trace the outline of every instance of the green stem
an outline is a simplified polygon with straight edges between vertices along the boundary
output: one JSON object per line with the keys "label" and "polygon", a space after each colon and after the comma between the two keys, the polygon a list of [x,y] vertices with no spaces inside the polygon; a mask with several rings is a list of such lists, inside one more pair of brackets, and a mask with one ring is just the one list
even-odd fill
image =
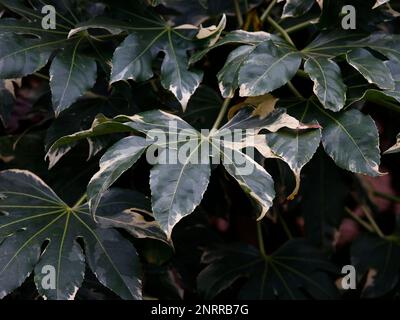
{"label": "green stem", "polygon": [[87,194],[86,193],[82,195],[75,204],[74,204],[72,209],[76,209],[80,207],[82,204],[83,203],[85,202],[87,198]]}
{"label": "green stem", "polygon": [[367,230],[372,233],[374,232],[374,231],[371,225],[370,225],[354,213],[348,208],[346,206],[345,210],[350,216]]}
{"label": "green stem", "polygon": [[267,20],[273,27],[275,29],[284,37],[286,41],[294,47],[295,47],[295,45],[293,41],[287,32],[276,22],[271,17],[267,17]]}
{"label": "green stem", "polygon": [[243,24],[243,19],[240,7],[239,0],[234,0],[234,5],[237,19],[238,23],[238,28],[242,28],[241,27]]}
{"label": "green stem", "polygon": [[383,233],[375,221],[373,217],[371,212],[370,212],[369,208],[364,205],[361,206],[366,216],[374,230],[381,238],[383,238],[385,237]]}
{"label": "green stem", "polygon": [[290,80],[287,84],[289,88],[295,96],[299,98],[304,99],[304,98],[301,94],[295,87]]}
{"label": "green stem", "polygon": [[47,76],[37,72],[33,73],[33,75],[37,77],[48,81],[49,80],[51,79]]}
{"label": "green stem", "polygon": [[157,93],[159,92],[159,89],[156,82],[154,78],[149,81],[149,82],[154,92]]}
{"label": "green stem", "polygon": [[391,110],[396,112],[400,112],[400,106],[394,103],[387,101],[383,100],[370,98],[367,98],[367,101],[374,103],[387,108]]}
{"label": "green stem", "polygon": [[265,250],[263,235],[262,230],[262,221],[257,221],[257,237],[258,241],[259,249],[260,252],[262,257],[266,258],[268,257]]}
{"label": "green stem", "polygon": [[264,12],[261,16],[260,19],[263,23],[267,17],[269,17],[270,14],[273,8],[277,2],[277,0],[272,0],[265,11]]}
{"label": "green stem", "polygon": [[315,19],[310,19],[312,20],[308,20],[293,26],[286,29],[285,28],[286,33],[290,34],[291,33],[301,30],[313,24],[314,24]]}
{"label": "green stem", "polygon": [[400,197],[399,197],[392,195],[376,191],[374,191],[373,194],[378,197],[382,198],[395,202],[400,203]]}
{"label": "green stem", "polygon": [[244,3],[246,12],[250,11],[249,10],[248,0],[244,0]]}
{"label": "green stem", "polygon": [[[88,41],[97,54],[100,59],[101,60],[103,61],[107,61],[107,59],[105,59],[102,53],[101,53],[93,42],[90,36],[86,38],[88,39]],[[100,63],[100,66],[107,75],[107,73],[108,71],[104,68],[102,63]]]}
{"label": "green stem", "polygon": [[217,130],[219,127],[222,121],[223,120],[226,113],[229,105],[231,101],[231,98],[226,98],[224,101],[220,111],[218,115],[216,120],[215,121],[211,131]]}
{"label": "green stem", "polygon": [[278,219],[282,226],[288,238],[291,239],[293,238],[292,234],[286,222],[283,217],[282,217],[280,213],[277,214],[278,218]]}
{"label": "green stem", "polygon": [[298,76],[304,78],[309,79],[309,75],[304,71],[305,70],[299,69],[296,74]]}

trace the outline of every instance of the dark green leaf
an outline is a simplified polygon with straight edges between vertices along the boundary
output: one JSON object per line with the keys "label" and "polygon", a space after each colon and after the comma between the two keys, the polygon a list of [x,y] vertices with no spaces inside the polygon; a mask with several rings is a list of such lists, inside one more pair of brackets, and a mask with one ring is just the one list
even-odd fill
{"label": "dark green leaf", "polygon": [[[172,163],[164,164],[157,164],[152,168],[150,176],[150,184],[152,195],[153,210],[155,217],[170,239],[172,230],[176,223],[189,214],[199,205],[208,186],[211,170],[209,162],[209,158],[198,158],[199,156],[196,152],[200,152],[200,148],[208,146],[199,141],[193,151],[186,157],[184,162],[178,160],[176,164]],[[178,152],[173,149],[166,149],[160,152],[160,157],[169,156],[173,159],[178,156]]]}
{"label": "dark green leaf", "polygon": [[[147,147],[151,146],[148,153],[158,159],[151,171],[150,183],[152,194],[153,211],[156,219],[170,239],[174,225],[184,217],[190,214],[199,204],[207,187],[211,171],[210,164],[210,155],[221,157],[227,170],[262,208],[262,217],[270,207],[274,196],[273,181],[267,172],[250,157],[239,151],[247,146],[246,139],[235,144],[226,144],[225,137],[235,129],[240,130],[253,129],[254,134],[264,129],[274,132],[284,127],[296,129],[309,128],[300,124],[298,120],[286,114],[284,109],[278,109],[265,118],[258,116],[248,108],[240,110],[234,118],[219,130],[211,132],[209,136],[204,136],[180,118],[159,110],[148,111],[131,117],[125,116],[120,116],[114,119],[118,124],[146,134],[147,138],[135,137],[128,137],[123,139],[107,151],[100,161],[100,171],[94,176],[89,184],[88,193],[93,213],[96,209],[96,204],[107,189],[120,175],[134,164]],[[254,171],[242,175],[239,169],[244,166]],[[166,141],[160,140],[159,134],[162,134]],[[179,139],[174,134],[179,134]],[[254,143],[249,146],[254,148]],[[154,156],[157,150],[158,156]],[[180,136],[184,132],[184,137]]]}
{"label": "dark green leaf", "polygon": [[334,162],[325,155],[322,150],[319,150],[309,165],[304,170],[305,175],[300,192],[301,192],[301,211],[304,218],[304,224],[306,236],[316,245],[331,253],[334,250],[337,239],[339,226],[343,217],[346,197],[348,194],[348,189],[339,168],[335,166]]}
{"label": "dark green leaf", "polygon": [[[140,263],[136,251],[129,242],[122,237],[116,230],[96,224],[91,218],[86,204],[69,207],[40,179],[27,171],[9,170],[0,173],[0,211],[4,213],[0,218],[0,236],[3,240],[0,245],[0,276],[1,292],[0,297],[3,297],[21,285],[34,268],[36,285],[41,295],[49,299],[73,299],[83,280],[85,269],[85,257],[90,267],[99,281],[125,299],[141,299]],[[48,267],[55,269],[55,288],[42,286],[50,281],[44,277],[50,272]],[[83,238],[85,245],[85,256],[79,243],[77,238]],[[40,250],[44,244],[45,251]]]}
{"label": "dark green leaf", "polygon": [[67,49],[56,56],[50,68],[50,84],[52,95],[53,107],[56,115],[69,107],[88,90],[94,86],[96,79],[96,61],[78,54],[77,51],[79,44],[79,40],[73,49]]}
{"label": "dark green leaf", "polygon": [[114,85],[110,96],[95,96],[82,99],[60,114],[53,122],[47,131],[45,145],[50,168],[54,166],[58,161],[62,157],[66,154],[81,140],[87,140],[89,147],[89,152],[88,159],[94,156],[104,148],[110,145],[119,136],[112,133],[127,132],[133,131],[130,127],[125,126],[121,123],[114,122],[108,118],[121,114],[132,114],[136,110],[135,106],[131,103],[129,96],[124,96],[124,89],[131,90],[128,84],[122,86]]}
{"label": "dark green leaf", "polygon": [[255,45],[259,43],[270,39],[271,35],[268,33],[262,31],[258,32],[249,32],[241,30],[236,30],[231,32],[226,35],[219,41],[215,44],[196,53],[191,57],[190,62],[191,64],[199,61],[210,51],[218,47],[229,44]]}
{"label": "dark green leaf", "polygon": [[148,131],[153,130],[158,130],[163,131],[167,134],[175,129],[178,130],[193,130],[193,127],[179,117],[169,113],[159,110],[153,110],[137,114],[131,117],[123,116],[116,117],[115,120],[119,122],[123,122],[127,126],[142,133],[147,134]]}
{"label": "dark green leaf", "polygon": [[248,278],[240,293],[240,298],[247,299],[262,299],[303,300],[311,298],[318,299],[333,299],[338,297],[337,290],[328,272],[334,272],[334,268],[322,255],[318,250],[302,239],[294,239],[284,245],[273,254],[263,258],[255,248],[247,245],[239,244],[221,247],[212,251],[206,251],[203,256],[202,262],[209,265],[199,274],[197,281],[200,294],[207,299],[211,299],[223,290],[226,289],[238,279],[244,277]]}
{"label": "dark green leaf", "polygon": [[161,82],[164,87],[172,92],[181,104],[184,111],[186,110],[187,103],[192,95],[198,87],[203,77],[203,72],[198,70],[188,71],[187,44],[185,46],[184,42],[180,36],[168,32],[168,42],[163,46],[163,50],[166,54],[161,67],[161,76],[162,74]]}
{"label": "dark green leaf", "polygon": [[92,125],[89,129],[77,132],[70,135],[65,136],[58,139],[53,143],[47,152],[46,157],[49,161],[49,168],[51,168],[68,152],[80,141],[86,139],[91,140],[111,134],[129,132],[134,131],[131,127],[120,122],[109,119],[100,113],[94,120]]}
{"label": "dark green leaf", "polygon": [[239,72],[244,62],[248,57],[251,52],[257,47],[253,46],[249,46],[245,45],[237,48],[230,53],[227,59],[223,68],[218,72],[217,77],[218,78],[220,91],[223,97],[227,98],[228,97],[232,98],[234,95],[237,88],[239,88]]}
{"label": "dark green leaf", "polygon": [[[104,227],[110,227],[119,228],[125,230],[136,238],[148,238],[161,241],[169,245],[166,235],[160,227],[159,223],[155,221],[151,209],[151,204],[150,199],[146,198],[139,192],[117,188],[112,188],[105,193],[96,212],[96,217],[99,223]],[[87,214],[87,212],[81,212]]]}
{"label": "dark green leaf", "polygon": [[60,30],[60,28],[55,30],[51,29],[43,29],[41,25],[41,21],[25,21],[7,18],[2,18],[4,19],[0,19],[0,33],[9,33],[14,32],[14,33],[27,35],[28,34],[36,36],[54,35],[67,36],[68,32],[65,30]]}
{"label": "dark green leaf", "polygon": [[[300,174],[303,167],[310,161],[320,144],[321,138],[321,129],[314,129],[310,130],[281,130],[275,133],[270,133],[266,135],[266,142],[273,152],[286,162],[294,173],[296,181],[296,186],[293,192],[288,198],[292,200],[298,192],[300,185]],[[303,119],[299,120],[303,122]]]}
{"label": "dark green leaf", "polygon": [[305,129],[319,127],[314,125],[305,125],[295,118],[286,113],[286,109],[282,108],[275,109],[265,117],[257,114],[257,110],[250,107],[246,107],[238,111],[233,118],[229,121],[216,132],[213,136],[223,136],[226,131],[241,130],[254,130],[254,133],[257,133],[263,129],[267,130],[271,132],[275,132],[283,128],[298,129]]}
{"label": "dark green leaf", "polygon": [[150,79],[153,75],[152,67],[151,63],[153,58],[151,51],[150,52],[151,47],[163,33],[154,33],[153,38],[148,46],[142,33],[133,33],[128,36],[121,45],[114,51],[113,64],[111,76],[111,83],[121,80],[130,79],[137,81],[142,81]]}
{"label": "dark green leaf", "polygon": [[[22,0],[2,0],[1,4],[11,11],[19,15],[28,21],[38,25],[43,17],[40,9],[45,5],[44,3],[39,1],[38,3],[28,2],[28,3]],[[66,23],[71,25],[74,24],[69,22],[71,21],[66,21],[64,15],[62,18],[59,14],[58,18],[60,19],[56,19],[56,30],[49,29],[35,30],[35,34],[39,33],[56,33],[61,34],[61,30],[65,35],[70,28],[63,23]],[[59,1],[56,0],[51,2],[47,1],[47,4],[53,5],[58,11],[56,12],[61,12],[63,6],[65,9],[65,2],[61,8]],[[25,33],[31,33],[27,29]],[[30,30],[33,31],[34,27]]]}
{"label": "dark green leaf", "polygon": [[314,86],[313,91],[323,106],[327,109],[334,111],[339,111],[344,107],[346,99],[346,86],[343,82],[339,66],[333,61],[329,59],[318,57],[309,57],[304,64],[304,69],[310,76],[310,77],[314,82]]}
{"label": "dark green leaf", "polygon": [[386,61],[385,63],[389,70],[394,80],[395,87],[394,90],[387,90],[381,91],[383,94],[391,98],[392,98],[398,102],[400,102],[400,61],[398,62],[390,61]]}
{"label": "dark green leaf", "polygon": [[366,282],[363,288],[362,293],[363,297],[370,298],[376,298],[382,296],[390,291],[394,289],[399,280],[400,262],[400,252],[399,239],[396,234],[386,238],[381,238],[375,235],[366,234],[363,235],[355,241],[351,248],[351,262],[355,267],[359,276],[359,277],[366,276]]}
{"label": "dark green leaf", "polygon": [[88,202],[93,215],[95,213],[100,202],[102,196],[113,183],[138,160],[150,143],[143,138],[135,136],[131,136],[122,139],[111,147],[102,157],[100,161],[100,170],[94,175],[89,183],[87,191],[88,195]]}
{"label": "dark green leaf", "polygon": [[366,46],[382,54],[388,58],[388,59],[393,60],[398,63],[400,63],[400,46],[399,41],[400,37],[396,34],[376,33],[371,35],[366,39],[360,42],[366,43]]}
{"label": "dark green leaf", "polygon": [[[122,80],[132,79],[138,81],[142,81],[150,79],[153,75],[152,68],[152,61],[159,51],[166,53],[161,68],[161,82],[164,87],[172,92],[185,110],[188,102],[191,96],[195,91],[201,82],[203,75],[202,71],[194,70],[189,70],[187,51],[194,47],[193,36],[193,31],[197,31],[196,26],[185,26],[172,28],[159,21],[154,21],[150,19],[148,22],[152,26],[146,27],[146,24],[141,28],[121,26],[120,30],[126,30],[132,32],[116,50],[113,59],[113,65],[111,77],[111,82]],[[101,26],[101,23],[93,23],[90,25],[86,25],[85,28],[93,28]],[[106,23],[104,27],[110,30],[110,23]],[[111,31],[114,32],[115,27],[111,27]],[[114,25],[119,25],[115,21]]]}
{"label": "dark green leaf", "polygon": [[[211,17],[217,17],[224,13],[230,16],[234,15],[236,13],[234,1],[218,0],[161,0],[161,3],[174,12],[173,17],[174,21],[181,23],[191,23],[197,25],[202,23]],[[238,0],[238,4],[241,11],[244,14],[262,3],[262,0]]]}
{"label": "dark green leaf", "polygon": [[[331,32],[323,32],[318,35],[302,52],[308,56],[324,57],[329,58],[333,58],[346,53],[352,49],[357,48],[356,44],[362,39],[363,39],[363,35],[358,33],[342,31],[333,31]],[[359,46],[362,47],[366,47],[368,46],[365,42],[364,44],[360,43]]]}
{"label": "dark green leaf", "polygon": [[392,60],[384,62],[391,74],[394,80],[395,88],[394,90],[380,90],[376,89],[373,85],[366,82],[362,82],[359,78],[354,79],[353,84],[349,86],[348,94],[348,98],[347,104],[350,105],[355,102],[359,101],[363,99],[374,102],[381,103],[381,101],[386,101],[396,103],[400,102],[400,63]]}
{"label": "dark green leaf", "polygon": [[389,69],[383,61],[376,58],[368,51],[364,49],[355,49],[347,54],[347,62],[351,65],[362,74],[369,83],[374,83],[382,89],[393,90],[395,87],[394,81],[392,77]]}
{"label": "dark green leaf", "polygon": [[222,104],[222,100],[219,93],[211,88],[207,86],[200,86],[190,100],[186,111],[181,113],[180,115],[183,119],[189,123],[198,130],[205,129],[211,129],[212,126],[220,110]]}
{"label": "dark green leaf", "polygon": [[47,62],[50,56],[51,52],[55,49],[57,44],[64,42],[66,40],[45,40],[24,38],[16,35],[6,33],[8,34],[0,34],[0,43],[2,44],[0,48],[0,79],[9,79],[18,78],[32,73],[43,67]]}
{"label": "dark green leaf", "polygon": [[314,0],[286,0],[285,7],[284,5],[283,11],[282,18],[295,17],[301,16],[302,15],[309,11],[316,1]]}
{"label": "dark green leaf", "polygon": [[250,157],[238,150],[232,149],[227,146],[224,146],[222,156],[224,159],[223,164],[228,173],[236,180],[244,191],[260,205],[261,209],[258,219],[260,220],[265,216],[272,205],[272,202],[275,197],[274,183],[271,176],[265,171],[265,169]]}
{"label": "dark green leaf", "polygon": [[0,81],[0,121],[4,124],[2,125],[6,126],[9,119],[15,103],[15,98],[13,94],[5,87],[4,82],[5,81]]}
{"label": "dark green leaf", "polygon": [[272,41],[266,41],[256,46],[256,48],[252,51],[244,62],[240,69],[238,82],[240,87],[240,96],[256,96],[268,93],[282,86],[293,78],[300,66],[301,61],[301,57],[300,53],[293,49],[276,46]]}
{"label": "dark green leaf", "polygon": [[313,101],[311,101],[313,105],[312,115],[306,116],[309,121],[316,120],[320,123],[323,128],[322,133],[322,142],[325,150],[338,166],[342,168],[356,173],[360,173],[373,176],[377,176],[381,175],[379,168],[380,161],[379,138],[378,132],[375,123],[371,117],[363,114],[357,110],[348,110],[344,112],[337,113],[333,113],[324,109]]}

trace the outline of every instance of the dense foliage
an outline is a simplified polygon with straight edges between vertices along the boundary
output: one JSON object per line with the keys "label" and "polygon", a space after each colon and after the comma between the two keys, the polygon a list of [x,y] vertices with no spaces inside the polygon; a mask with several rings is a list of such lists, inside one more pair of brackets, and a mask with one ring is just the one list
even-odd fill
{"label": "dense foliage", "polygon": [[[400,292],[400,213],[398,152],[400,148],[400,116],[400,38],[399,31],[400,2],[385,0],[181,0],[133,1],[111,0],[0,0],[0,249],[0,298],[13,299],[224,299],[331,299],[397,297]],[[147,154],[155,150],[160,159],[181,156],[180,149],[190,140],[196,150],[207,146],[212,153],[195,160],[196,152],[183,153],[184,161],[149,163]],[[341,284],[345,265],[355,266],[357,289],[345,290]],[[44,28],[45,4],[55,7],[55,28]],[[45,285],[50,265],[55,270],[55,287]],[[241,132],[240,142],[227,142],[227,136],[234,130]],[[186,131],[184,139],[174,139],[172,131]],[[239,168],[250,165],[254,170],[243,175]],[[344,5],[351,5],[356,11],[343,12]],[[344,27],[354,17],[355,29]],[[156,134],[164,134],[166,141],[157,141]],[[245,150],[255,151],[251,157]]]}

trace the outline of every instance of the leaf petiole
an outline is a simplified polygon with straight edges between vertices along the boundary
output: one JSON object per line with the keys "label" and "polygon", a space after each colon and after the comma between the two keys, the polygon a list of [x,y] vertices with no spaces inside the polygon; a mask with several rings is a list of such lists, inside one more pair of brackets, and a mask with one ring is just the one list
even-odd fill
{"label": "leaf petiole", "polygon": [[315,18],[300,23],[286,29],[285,30],[287,34],[289,34],[303,29],[314,24],[316,20]]}
{"label": "leaf petiole", "polygon": [[262,231],[262,220],[258,221],[257,222],[257,236],[259,248],[260,253],[263,258],[267,259],[268,257],[265,250],[264,241]]}
{"label": "leaf petiole", "polygon": [[287,85],[288,87],[292,92],[295,96],[301,99],[305,99],[304,98],[302,95],[295,87],[292,83],[291,81],[288,81]]}
{"label": "leaf petiole", "polygon": [[400,197],[394,196],[396,195],[387,194],[382,192],[376,191],[374,191],[373,194],[378,197],[395,202],[400,203]]}
{"label": "leaf petiole", "polygon": [[238,23],[238,28],[241,28],[243,24],[243,19],[240,7],[239,0],[234,0],[235,11]]}
{"label": "leaf petiole", "polygon": [[73,206],[72,209],[76,209],[78,208],[86,201],[87,197],[87,193],[86,193],[84,194],[83,194]]}
{"label": "leaf petiole", "polygon": [[275,5],[276,5],[277,1],[278,0],[273,0],[268,6],[266,10],[263,13],[260,18],[260,19],[263,23],[267,17],[269,17],[270,14]]}
{"label": "leaf petiole", "polygon": [[367,230],[372,233],[374,232],[372,226],[363,220],[357,215],[348,208],[346,206],[345,210],[353,219],[361,225]]}
{"label": "leaf petiole", "polygon": [[363,205],[361,207],[363,210],[372,227],[376,234],[377,234],[382,238],[384,238],[385,237],[383,233],[375,221],[370,210],[367,206]]}
{"label": "leaf petiole", "polygon": [[227,111],[229,105],[232,99],[233,98],[226,98],[224,101],[220,111],[216,119],[212,128],[211,131],[213,131],[217,130],[221,123]]}
{"label": "leaf petiole", "polygon": [[271,24],[273,28],[277,30],[284,38],[288,43],[294,47],[295,47],[295,45],[293,41],[289,35],[275,20],[270,17],[267,17],[267,21]]}
{"label": "leaf petiole", "polygon": [[280,213],[277,214],[278,219],[282,226],[286,234],[289,239],[289,240],[293,238],[292,234],[286,222]]}

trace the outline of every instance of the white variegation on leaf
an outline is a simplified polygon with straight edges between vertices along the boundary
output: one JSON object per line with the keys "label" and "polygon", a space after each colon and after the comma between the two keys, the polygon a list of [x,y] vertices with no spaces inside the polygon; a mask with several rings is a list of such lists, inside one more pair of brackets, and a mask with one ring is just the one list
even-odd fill
{"label": "white variegation on leaf", "polygon": [[[164,87],[172,92],[180,103],[184,112],[190,98],[198,87],[203,77],[203,72],[198,70],[188,71],[188,60],[186,56],[186,50],[179,49],[179,51],[171,45],[164,48],[165,56],[161,68],[162,77],[161,82]],[[169,43],[172,43],[173,36],[169,33]]]}
{"label": "white variegation on leaf", "polygon": [[[211,161],[210,156],[218,156],[230,174],[238,181],[241,186],[261,207],[262,212],[261,217],[265,215],[272,203],[274,197],[273,182],[268,173],[248,155],[241,150],[248,147],[255,147],[266,157],[280,157],[273,153],[257,134],[262,130],[275,132],[282,128],[289,128],[298,130],[312,128],[316,126],[305,125],[287,114],[284,109],[277,109],[271,112],[266,112],[262,109],[245,108],[240,110],[230,121],[218,130],[212,131],[209,136],[204,136],[179,117],[159,110],[154,110],[131,116],[117,116],[114,121],[124,126],[147,135],[147,139],[135,136],[128,137],[123,139],[108,150],[101,159],[99,172],[94,176],[89,184],[88,191],[89,201],[94,212],[103,192],[124,172],[134,164],[147,147],[152,145],[159,149],[158,158],[177,159],[172,164],[168,161],[154,164],[151,170],[150,183],[152,194],[152,206],[155,218],[170,239],[175,225],[183,218],[189,215],[200,203],[208,184],[211,172]],[[165,134],[167,138],[183,129],[190,134],[191,152],[178,159],[177,155],[180,151],[179,146],[184,145],[188,140],[169,139],[163,144],[157,142],[157,138],[152,135],[153,130]],[[224,138],[235,130],[245,133],[247,128],[251,130],[253,137],[243,135],[243,139],[230,145]],[[240,165],[248,164],[254,171],[248,173],[248,177],[240,171]],[[208,148],[209,152],[203,153],[201,148]],[[225,163],[224,159],[231,160]],[[232,159],[231,153],[235,155]]]}
{"label": "white variegation on leaf", "polygon": [[151,26],[135,29],[128,26],[121,25],[119,30],[125,30],[130,33],[121,45],[115,50],[112,63],[111,83],[118,81],[131,79],[137,81],[144,81],[153,77],[152,62],[156,55],[161,51],[165,54],[161,67],[161,83],[164,88],[172,92],[185,110],[189,100],[198,87],[202,79],[203,75],[202,71],[189,68],[188,57],[187,51],[195,47],[195,40],[204,42],[211,46],[217,41],[222,31],[225,28],[226,18],[224,14],[218,26],[205,28],[201,28],[191,25],[182,25],[173,28],[161,21],[156,20],[151,22]]}
{"label": "white variegation on leaf", "polygon": [[352,99],[348,103],[349,106],[356,102],[365,99],[374,102],[378,102],[386,100],[390,102],[400,102],[400,62],[393,60],[389,60],[384,62],[391,74],[393,78],[395,86],[394,90],[380,90],[367,83],[368,84],[354,86],[352,89],[354,93]]}
{"label": "white variegation on leaf", "polygon": [[88,185],[87,191],[88,195],[88,202],[91,210],[94,216],[102,196],[113,183],[127,170],[132,167],[134,163],[138,160],[143,153],[150,144],[151,143],[142,137],[132,136],[122,139],[111,147],[102,157],[100,161],[100,170],[93,176]]}
{"label": "white variegation on leaf", "polygon": [[301,62],[301,56],[299,52],[292,48],[278,46],[272,41],[266,41],[256,46],[245,60],[239,71],[239,76],[238,81],[240,88],[239,96],[259,96],[277,89],[285,84],[294,77],[300,66]]}
{"label": "white variegation on leaf", "polygon": [[381,60],[373,56],[370,52],[365,49],[355,49],[347,54],[347,59],[348,63],[361,73],[368,82],[375,84],[382,89],[389,90],[395,90],[395,85],[394,80],[389,69],[385,63]]}
{"label": "white variegation on leaf", "polygon": [[[132,128],[121,123],[108,118],[101,114],[98,114],[93,121],[92,125],[89,129],[80,131],[60,138],[55,141],[48,150],[46,154],[45,159],[49,160],[49,170],[68,152],[81,140],[87,140],[91,152],[92,146],[93,148],[91,139],[109,134],[118,133],[131,132]],[[89,155],[90,158],[90,152]]]}
{"label": "white variegation on leaf", "polygon": [[[193,212],[195,208],[199,205],[207,188],[211,173],[211,169],[209,159],[202,159],[197,163],[194,158],[199,155],[196,152],[203,146],[208,145],[200,142],[194,150],[188,155],[182,164],[180,160],[175,164],[159,164],[154,166],[151,171],[150,178],[150,184],[152,195],[153,214],[170,240],[173,227],[184,217]],[[163,151],[176,156],[178,151],[172,149],[168,149]],[[161,151],[160,157],[164,156]]]}
{"label": "white variegation on leaf", "polygon": [[304,124],[295,118],[287,114],[285,108],[279,108],[272,111],[265,117],[260,113],[260,109],[255,109],[251,107],[247,107],[239,110],[234,117],[218,130],[214,135],[217,136],[223,136],[227,129],[231,131],[239,129],[242,130],[250,129],[257,133],[264,129],[271,132],[275,132],[283,128],[296,129],[303,129],[318,128],[319,126],[315,124]]}
{"label": "white variegation on leaf", "polygon": [[[145,226],[141,223],[137,232],[131,232],[135,227],[129,219],[128,210],[131,206],[144,209],[148,206],[144,196],[128,191],[121,193],[114,191],[104,196],[98,210],[99,223],[95,223],[91,217],[87,203],[78,203],[71,208],[64,202],[39,178],[28,171],[16,170],[8,170],[0,172],[0,237],[0,299],[20,286],[34,270],[34,281],[40,295],[46,299],[59,300],[70,300],[74,298],[84,279],[86,263],[100,283],[112,290],[123,299],[142,299],[140,272],[140,262],[137,252],[130,242],[111,226],[118,224],[118,228],[125,228],[133,234],[138,233],[146,237],[150,235],[145,230],[151,226]],[[53,266],[55,273],[54,286],[43,286],[48,266]],[[113,224],[102,222],[114,220]],[[84,246],[77,240],[82,238]],[[151,232],[153,238],[157,233]]]}
{"label": "white variegation on leaf", "polygon": [[395,145],[392,146],[392,147],[385,151],[385,154],[397,153],[400,152],[400,134],[397,135],[397,140]]}
{"label": "white variegation on leaf", "polygon": [[53,107],[56,115],[66,109],[87,91],[93,87],[96,81],[97,71],[96,63],[93,59],[83,56],[77,52],[79,44],[79,40],[73,49],[66,49],[55,57],[50,68],[50,85],[52,96]]}
{"label": "white variegation on leaf", "polygon": [[373,7],[373,9],[374,9],[382,5],[390,2],[390,0],[376,0],[376,2]]}
{"label": "white variegation on leaf", "polygon": [[229,33],[213,45],[202,50],[192,55],[190,59],[190,65],[199,61],[210,51],[218,47],[229,44],[254,45],[267,40],[271,39],[271,34],[263,31],[250,32],[242,30],[236,30]]}
{"label": "white variegation on leaf", "polygon": [[253,111],[253,115],[257,115],[262,118],[264,118],[274,111],[276,103],[279,99],[274,97],[270,94],[265,94],[265,95],[246,98],[243,102],[238,103],[230,108],[227,115],[228,119],[231,119],[237,111],[243,108],[250,106],[254,106],[255,110]]}
{"label": "white variegation on leaf", "polygon": [[283,20],[284,18],[297,17],[303,15],[311,9],[312,7],[316,2],[316,0],[286,0],[285,7],[284,5],[282,16]]}
{"label": "white variegation on leaf", "polygon": [[296,182],[295,188],[288,197],[289,200],[293,200],[300,188],[300,176],[302,168],[310,161],[320,144],[321,138],[321,128],[316,129],[306,130],[303,131],[297,130],[282,130],[275,133],[266,134],[266,142],[273,152],[273,153],[277,155],[288,164],[294,174]]}
{"label": "white variegation on leaf", "polygon": [[339,111],[344,107],[346,100],[346,85],[344,84],[339,66],[333,61],[329,59],[316,57],[309,57],[304,64],[304,69],[309,75],[314,82],[313,91],[323,106],[327,109],[334,111]]}
{"label": "white variegation on leaf", "polygon": [[234,95],[236,90],[239,86],[238,78],[240,69],[245,61],[249,55],[255,48],[254,46],[241,46],[230,53],[227,59],[223,68],[218,72],[217,76],[219,83],[218,83],[221,94],[224,98],[232,98]]}
{"label": "white variegation on leaf", "polygon": [[213,25],[208,27],[204,27],[201,25],[198,32],[196,36],[198,40],[205,40],[208,46],[212,46],[218,41],[223,30],[225,29],[226,25],[226,16],[227,15],[223,14],[222,18],[217,26]]}
{"label": "white variegation on leaf", "polygon": [[322,127],[322,141],[324,148],[327,153],[335,162],[340,167],[355,173],[359,173],[372,176],[379,176],[383,174],[379,170],[380,161],[379,138],[378,130],[374,121],[369,115],[365,115],[359,111],[354,109],[335,113],[325,110],[319,105],[315,101],[311,100],[312,108],[311,113],[308,117],[318,121]]}
{"label": "white variegation on leaf", "polygon": [[[243,153],[235,149],[231,149],[224,145],[224,155],[227,159],[222,163],[227,171],[239,184],[246,193],[260,205],[261,211],[257,219],[260,220],[265,216],[272,205],[275,196],[274,183],[271,176],[267,172],[265,169],[250,157]],[[249,171],[245,169],[246,173],[244,174],[240,172],[243,171],[243,166],[253,168]]]}
{"label": "white variegation on leaf", "polygon": [[10,33],[0,34],[0,79],[11,79],[23,77],[36,71],[43,67],[47,62],[52,52],[60,41],[36,39],[31,39],[23,37]]}
{"label": "white variegation on leaf", "polygon": [[[132,33],[127,37],[119,47],[115,50],[112,63],[112,70],[110,79],[111,83],[118,81],[131,79],[137,81],[143,81],[152,77],[153,75],[151,64],[153,57],[150,51],[146,48],[146,44],[142,38],[144,36],[139,33]],[[157,41],[159,34],[155,34],[151,42]]]}

